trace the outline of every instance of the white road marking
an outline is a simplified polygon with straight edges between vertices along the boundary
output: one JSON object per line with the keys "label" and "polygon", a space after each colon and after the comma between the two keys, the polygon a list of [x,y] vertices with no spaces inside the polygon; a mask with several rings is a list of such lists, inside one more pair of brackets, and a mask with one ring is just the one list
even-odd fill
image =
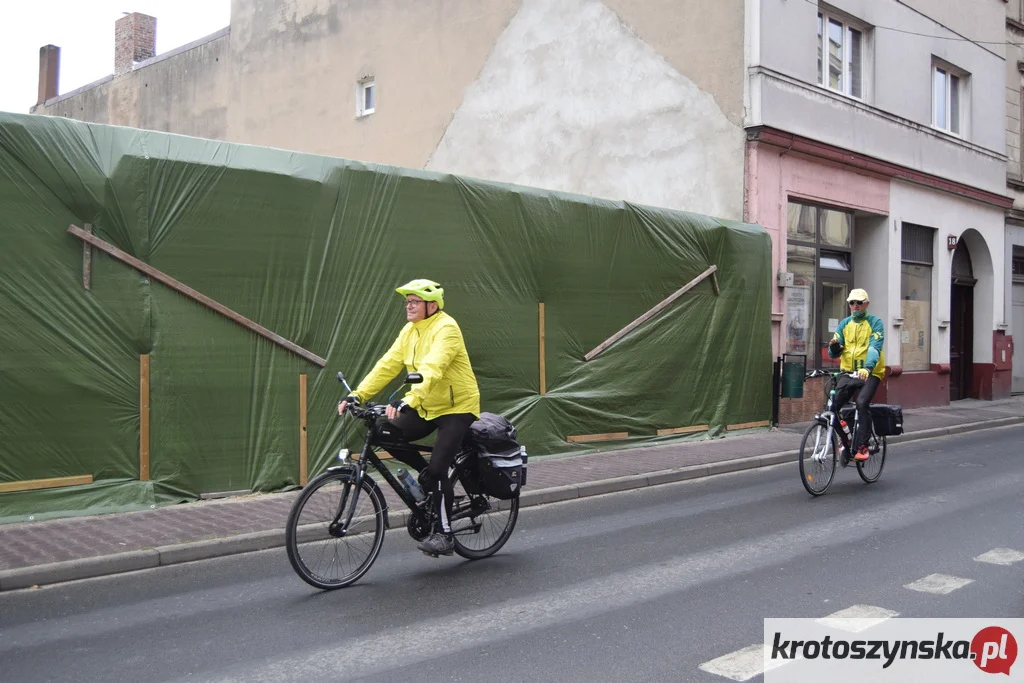
{"label": "white road marking", "polygon": [[938,594],[947,594],[973,582],[973,579],[968,579],[942,574],[932,574],[904,586],[906,588],[917,591]]}
{"label": "white road marking", "polygon": [[[208,680],[261,683],[314,678],[326,670],[338,673],[336,680],[357,678],[410,665],[490,643],[503,642],[518,635],[561,626],[694,588],[712,579],[716,581],[811,553],[812,539],[839,537],[846,543],[874,535],[873,525],[889,530],[948,515],[976,500],[978,495],[1004,491],[1018,491],[1024,483],[1024,471],[959,486],[940,494],[914,496],[871,508],[858,514],[858,524],[852,527],[844,517],[817,521],[693,554],[684,554],[662,562],[639,566],[546,591],[509,598],[504,602],[417,621],[408,621],[367,634],[340,638],[329,644],[299,648],[287,656],[230,665],[204,674]],[[440,651],[436,640],[420,638],[423,632],[459,633],[459,638],[450,640]],[[956,493],[955,502],[950,502],[950,493]],[[0,654],[6,644],[0,640]]]}
{"label": "white road marking", "polygon": [[1019,561],[1024,560],[1024,553],[1016,550],[1004,548],[996,548],[974,558],[975,561],[1000,565],[1010,565]]}
{"label": "white road marking", "polygon": [[766,671],[780,667],[791,660],[776,660],[769,663],[766,668],[765,664],[769,654],[767,646],[762,643],[753,645],[698,665],[701,670],[737,681],[746,681]]}
{"label": "white road marking", "polygon": [[830,614],[826,617],[817,620],[818,624],[854,633],[858,633],[894,617],[898,616],[898,612],[879,607],[868,605],[855,605]]}

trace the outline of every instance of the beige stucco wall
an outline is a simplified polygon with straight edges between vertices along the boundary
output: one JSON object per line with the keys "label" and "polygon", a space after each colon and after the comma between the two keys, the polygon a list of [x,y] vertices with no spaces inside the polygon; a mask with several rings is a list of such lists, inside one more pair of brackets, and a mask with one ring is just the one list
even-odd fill
{"label": "beige stucco wall", "polygon": [[[233,0],[230,31],[214,40],[136,66],[136,70],[36,109],[40,113],[450,172],[737,218],[742,218],[744,39],[744,0],[346,0]],[[356,117],[357,82],[369,77],[376,83],[376,112],[369,116]]]}
{"label": "beige stucco wall", "polygon": [[[231,140],[422,168],[462,99],[463,92],[475,78],[497,38],[519,6],[518,0],[417,0],[350,0],[338,3],[325,0],[234,0],[232,6],[232,49],[235,73],[228,131]],[[376,79],[377,113],[356,119],[356,83],[365,76]]]}
{"label": "beige stucco wall", "polygon": [[166,57],[160,56],[142,63],[131,72],[57,98],[33,109],[33,113],[66,117],[92,122],[114,124],[223,140],[227,135],[227,113],[229,100],[230,58],[228,34]]}
{"label": "beige stucco wall", "polygon": [[[661,206],[738,219],[742,217],[744,131],[741,126],[742,88],[742,48],[717,89],[719,97],[701,88],[687,73],[698,74],[702,80],[728,63],[713,56],[682,71],[644,39],[644,31],[625,22],[609,5],[597,0],[526,0],[496,43],[477,80],[470,87],[427,166],[434,170]],[[705,36],[700,44],[695,36],[662,36],[663,47],[680,63],[701,44],[717,44],[724,36]],[[686,27],[685,2],[678,8],[658,7],[664,25]],[[742,44],[743,7],[736,6],[731,44]],[[643,24],[651,18],[628,6]],[[731,107],[733,118],[719,104],[719,98]]]}

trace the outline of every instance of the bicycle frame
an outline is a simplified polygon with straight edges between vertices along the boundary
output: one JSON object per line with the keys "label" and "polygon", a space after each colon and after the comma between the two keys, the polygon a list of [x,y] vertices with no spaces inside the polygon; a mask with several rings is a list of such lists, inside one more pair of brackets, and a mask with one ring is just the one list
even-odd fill
{"label": "bicycle frame", "polygon": [[[852,443],[851,436],[856,434],[861,417],[858,409],[855,409],[853,426],[848,435],[846,428],[836,429],[837,425],[842,427],[841,422],[842,418],[840,413],[842,406],[836,412],[833,405],[837,390],[838,378],[845,373],[839,372],[831,373],[829,392],[824,406],[825,410],[815,415],[815,419],[827,426],[826,437],[826,443],[830,442],[833,434],[838,434],[843,450],[843,466],[847,464],[851,458]],[[877,450],[877,439],[869,414],[868,419],[868,433],[869,448]],[[824,453],[814,456],[817,461],[825,457]],[[815,442],[815,453],[817,453],[819,444]]]}
{"label": "bicycle frame", "polygon": [[[358,458],[349,458],[346,464],[332,467],[327,470],[349,469],[353,474],[352,481],[342,495],[335,518],[330,527],[332,534],[345,535],[357,506],[363,479],[368,478],[373,486],[379,489],[376,482],[366,472],[368,467],[377,471],[406,505],[421,528],[429,529],[433,526],[435,513],[433,505],[425,505],[414,498],[383,463],[373,447],[388,448],[416,449],[420,451],[431,452],[432,446],[413,444],[398,438],[389,431],[392,427],[387,421],[383,421],[371,407],[358,416],[366,422],[367,428],[362,449]],[[466,510],[454,510],[450,521],[457,521],[480,512],[472,502]],[[463,446],[453,459],[453,467],[458,471],[466,457],[471,457],[472,453]],[[384,519],[385,529],[390,528],[387,501],[381,496],[384,507]],[[467,530],[480,527],[478,523]],[[347,500],[352,491],[351,501]]]}

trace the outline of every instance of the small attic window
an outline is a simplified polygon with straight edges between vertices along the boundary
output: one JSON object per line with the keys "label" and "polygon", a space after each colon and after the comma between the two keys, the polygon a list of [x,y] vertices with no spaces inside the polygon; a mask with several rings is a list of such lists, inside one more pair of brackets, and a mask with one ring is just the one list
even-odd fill
{"label": "small attic window", "polygon": [[359,81],[357,84],[356,103],[357,101],[356,114],[357,117],[367,116],[374,113],[375,109],[376,94],[375,81],[371,79]]}

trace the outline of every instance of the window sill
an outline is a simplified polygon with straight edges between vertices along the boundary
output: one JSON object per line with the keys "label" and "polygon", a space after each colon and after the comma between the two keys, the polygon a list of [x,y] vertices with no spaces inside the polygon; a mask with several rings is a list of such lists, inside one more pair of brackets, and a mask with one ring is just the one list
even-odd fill
{"label": "window sill", "polygon": [[933,124],[929,127],[934,131],[943,135],[949,136],[959,141],[964,141],[965,139],[961,134],[942,128]]}
{"label": "window sill", "polygon": [[831,88],[819,83],[817,86],[818,89],[826,93],[843,98],[862,105],[866,105],[868,104],[865,98],[856,96],[849,93]]}
{"label": "window sill", "polygon": [[372,109],[363,112],[357,113],[355,117],[356,119],[360,119],[365,118],[371,116],[376,112]]}

